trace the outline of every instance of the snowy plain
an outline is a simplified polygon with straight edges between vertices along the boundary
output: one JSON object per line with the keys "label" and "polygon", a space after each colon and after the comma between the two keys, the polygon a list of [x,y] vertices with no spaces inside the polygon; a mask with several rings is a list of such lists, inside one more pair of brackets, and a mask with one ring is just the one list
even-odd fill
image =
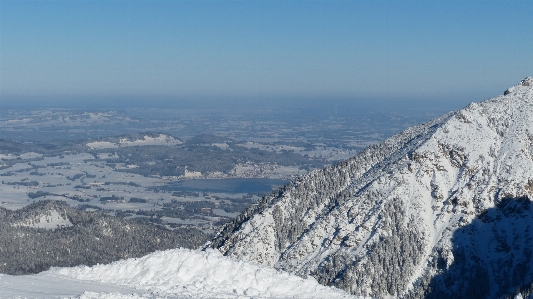
{"label": "snowy plain", "polygon": [[349,295],[341,290],[320,285],[312,278],[306,279],[281,271],[254,263],[236,260],[223,256],[216,250],[201,251],[185,249],[174,249],[152,253],[141,258],[122,260],[107,265],[83,266],[68,268],[53,268],[40,274],[19,276],[0,275],[0,298],[67,298],[94,299],[151,298],[275,298],[282,299],[289,298],[329,298],[334,299],[363,298]]}

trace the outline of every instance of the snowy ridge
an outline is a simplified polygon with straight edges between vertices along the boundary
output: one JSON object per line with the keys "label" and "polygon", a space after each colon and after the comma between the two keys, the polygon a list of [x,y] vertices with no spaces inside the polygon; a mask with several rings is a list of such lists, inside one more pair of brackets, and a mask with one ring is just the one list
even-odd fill
{"label": "snowy ridge", "polygon": [[[334,285],[356,294],[380,297],[395,296],[410,298],[478,296],[492,298],[504,295],[533,279],[533,265],[516,262],[528,252],[519,252],[511,262],[507,256],[495,254],[501,249],[513,248],[513,244],[533,244],[532,240],[517,237],[485,245],[494,249],[491,255],[476,245],[472,233],[479,232],[495,238],[513,230],[512,214],[504,213],[507,200],[533,199],[533,88],[533,78],[526,78],[500,96],[468,107],[407,130],[365,150],[353,158],[323,170],[314,171],[288,184],[278,193],[266,198],[240,215],[237,220],[223,228],[209,246],[216,248],[226,255],[270,265],[302,276],[311,275],[323,284]],[[479,230],[480,216],[487,212],[505,216],[493,218],[486,228]],[[457,269],[477,269],[475,273],[462,281]],[[474,293],[478,283],[486,283],[486,293]],[[519,231],[533,226],[532,220],[513,228]],[[507,262],[505,270],[492,265]],[[500,277],[507,276],[516,277],[511,281]]]}
{"label": "snowy ridge", "polygon": [[[58,298],[58,294],[81,298],[188,298],[338,298],[357,298],[334,288],[322,286],[312,279],[305,279],[283,272],[248,262],[234,260],[223,256],[216,250],[199,251],[184,249],[174,249],[150,254],[141,258],[124,260],[107,265],[97,265],[92,267],[56,268],[33,276],[14,276],[0,275],[0,298],[24,297],[39,298]],[[57,288],[45,294],[34,293],[30,294],[19,290],[25,282],[33,281],[36,277]]]}

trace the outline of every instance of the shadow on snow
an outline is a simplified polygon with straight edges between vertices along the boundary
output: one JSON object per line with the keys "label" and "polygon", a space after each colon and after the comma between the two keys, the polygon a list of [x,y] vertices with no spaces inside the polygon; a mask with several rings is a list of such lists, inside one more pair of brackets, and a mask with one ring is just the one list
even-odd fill
{"label": "shadow on snow", "polygon": [[532,257],[533,243],[533,204],[528,197],[505,198],[493,208],[487,210],[468,225],[457,230],[452,238],[453,250],[453,260],[440,255],[436,262],[441,273],[431,279],[425,298],[499,298],[509,294],[513,294],[520,288],[530,286],[533,279],[533,261]]}

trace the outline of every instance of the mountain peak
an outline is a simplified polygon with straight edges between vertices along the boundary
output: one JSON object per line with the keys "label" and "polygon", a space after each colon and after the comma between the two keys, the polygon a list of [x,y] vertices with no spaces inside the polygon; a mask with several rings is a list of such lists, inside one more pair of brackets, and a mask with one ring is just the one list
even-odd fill
{"label": "mountain peak", "polygon": [[528,77],[507,91],[506,95],[470,105],[461,110],[408,129],[366,149],[350,159],[324,169],[312,171],[258,202],[222,229],[209,245],[220,250],[225,255],[265,264],[303,276],[312,275],[322,284],[333,285],[357,295],[377,297],[419,298],[500,298],[521,285],[533,287],[533,261],[527,248],[533,247],[533,202],[533,122],[533,78]]}
{"label": "mountain peak", "polygon": [[504,95],[507,95],[514,92],[514,90],[515,92],[517,87],[522,87],[522,86],[526,87],[533,86],[533,77],[527,77],[520,81],[520,83],[509,88],[504,92]]}
{"label": "mountain peak", "polygon": [[521,81],[520,84],[523,86],[532,86],[533,84],[533,77],[527,77]]}

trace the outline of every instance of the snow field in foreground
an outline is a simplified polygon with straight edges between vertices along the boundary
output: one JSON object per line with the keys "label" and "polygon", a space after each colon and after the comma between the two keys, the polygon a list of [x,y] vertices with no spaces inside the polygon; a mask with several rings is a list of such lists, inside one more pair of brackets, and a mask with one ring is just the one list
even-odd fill
{"label": "snow field in foreground", "polygon": [[[174,249],[152,253],[141,258],[122,260],[107,265],[81,266],[70,268],[54,268],[41,274],[25,276],[29,279],[36,276],[44,276],[51,283],[57,283],[58,291],[56,298],[108,299],[137,298],[278,298],[357,298],[337,289],[320,285],[313,279],[304,279],[300,277],[256,264],[224,257],[216,250],[199,251],[186,249]],[[124,291],[111,292],[87,288],[83,293],[79,294],[79,283],[101,283],[99,284],[120,287],[125,287]],[[78,291],[66,297],[68,285],[64,281],[72,281],[78,284]],[[22,290],[18,298],[37,298],[31,294],[25,294]],[[24,284],[24,276],[19,276],[19,280],[13,283]],[[0,283],[7,278],[12,277],[7,275],[0,275]]]}

